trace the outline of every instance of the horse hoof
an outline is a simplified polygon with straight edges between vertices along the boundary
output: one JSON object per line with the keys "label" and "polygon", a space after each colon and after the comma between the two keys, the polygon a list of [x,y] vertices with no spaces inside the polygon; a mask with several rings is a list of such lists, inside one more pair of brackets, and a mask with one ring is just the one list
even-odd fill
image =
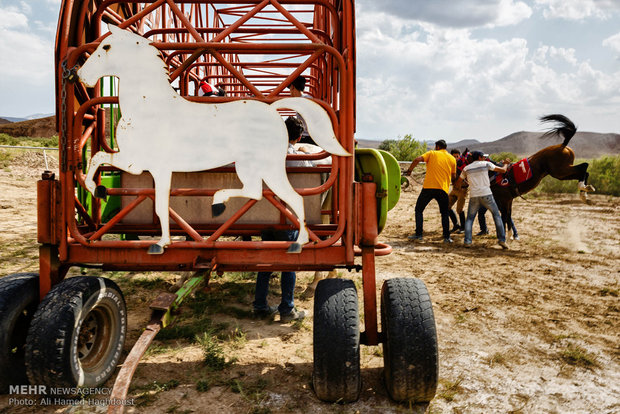
{"label": "horse hoof", "polygon": [[161,246],[157,244],[155,244],[150,246],[149,245],[148,254],[154,255],[157,254],[163,254],[164,252],[164,248]]}
{"label": "horse hoof", "polygon": [[289,248],[288,247],[287,253],[300,253],[302,250],[302,248],[301,244],[297,243],[292,243]]}
{"label": "horse hoof", "polygon": [[587,197],[587,193],[586,192],[582,190],[579,194],[580,198],[583,201],[581,202],[587,203],[588,201]]}
{"label": "horse hoof", "polygon": [[594,192],[595,190],[595,189],[592,185],[588,185],[585,187],[585,191],[588,192]]}
{"label": "horse hoof", "polygon": [[99,185],[95,188],[95,189],[94,193],[95,197],[106,200],[107,195],[107,190],[105,186]]}
{"label": "horse hoof", "polygon": [[220,215],[225,211],[226,207],[224,203],[218,203],[216,204],[212,204],[212,216],[215,217],[219,216]]}

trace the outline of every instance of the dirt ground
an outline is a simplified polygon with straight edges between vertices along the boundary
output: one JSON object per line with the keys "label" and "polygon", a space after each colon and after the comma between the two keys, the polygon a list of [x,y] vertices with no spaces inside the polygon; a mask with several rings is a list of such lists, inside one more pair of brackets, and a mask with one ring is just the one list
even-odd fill
{"label": "dirt ground", "polygon": [[[393,277],[416,277],[425,281],[432,298],[439,339],[440,377],[437,395],[428,407],[411,407],[391,402],[380,379],[383,363],[381,347],[361,347],[363,389],[359,401],[345,405],[318,402],[310,387],[312,367],[312,315],[302,323],[283,324],[252,319],[248,313],[253,285],[252,276],[214,278],[210,293],[187,301],[178,325],[195,327],[197,306],[211,293],[223,299],[208,316],[211,326],[220,326],[219,345],[227,359],[218,369],[205,365],[204,345],[175,330],[155,342],[136,372],[130,394],[136,405],[126,407],[127,413],[395,413],[414,412],[453,413],[620,413],[620,198],[593,194],[591,205],[581,203],[576,195],[531,196],[515,200],[514,216],[521,240],[510,242],[510,250],[503,251],[492,236],[475,237],[473,249],[462,247],[462,235],[454,235],[455,245],[442,244],[438,210],[433,202],[425,212],[425,242],[411,243],[406,237],[413,232],[412,217],[417,191],[403,193],[379,239],[393,245],[393,254],[377,258],[377,286]],[[42,156],[30,154],[0,172],[0,275],[37,270],[35,182],[40,170]],[[148,320],[148,303],[177,279],[181,274],[116,274],[109,275],[123,288],[129,311],[129,327],[125,353],[130,349]],[[0,413],[58,413],[105,412],[103,408],[80,406],[19,407],[9,403],[9,396],[0,396]],[[298,273],[297,293],[301,294],[311,278],[311,273]],[[298,307],[312,313],[312,299],[297,298]],[[361,297],[361,274],[342,272],[341,277],[355,279]],[[276,279],[271,300],[275,305],[278,296]],[[70,276],[79,275],[79,269],[71,269]],[[235,294],[226,300],[222,293]]]}

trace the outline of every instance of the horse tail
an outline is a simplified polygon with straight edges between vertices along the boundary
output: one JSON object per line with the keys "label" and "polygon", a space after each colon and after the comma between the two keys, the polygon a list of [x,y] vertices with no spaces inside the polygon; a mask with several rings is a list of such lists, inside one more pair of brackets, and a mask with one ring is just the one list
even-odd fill
{"label": "horse tail", "polygon": [[555,122],[555,127],[549,129],[543,136],[544,137],[554,135],[556,134],[564,136],[564,140],[561,146],[567,146],[572,137],[576,134],[577,128],[571,120],[565,116],[560,114],[551,114],[540,117],[540,121],[544,123],[547,122]]}
{"label": "horse tail", "polygon": [[318,104],[310,99],[293,97],[291,98],[284,98],[270,104],[278,109],[291,109],[297,112],[304,120],[308,128],[308,133],[319,146],[332,154],[342,156],[350,156],[351,154],[344,149],[338,141],[333,130],[331,121],[324,109]]}

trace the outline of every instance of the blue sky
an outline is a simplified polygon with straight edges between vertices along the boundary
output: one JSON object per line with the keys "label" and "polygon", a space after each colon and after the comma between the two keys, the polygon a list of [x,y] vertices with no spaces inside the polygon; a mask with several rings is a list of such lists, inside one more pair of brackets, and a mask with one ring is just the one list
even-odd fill
{"label": "blue sky", "polygon": [[[542,129],[536,118],[546,113],[562,113],[568,116],[584,131],[620,133],[620,0],[358,0],[356,4],[357,26],[357,139],[386,139],[411,134],[418,139],[474,140],[491,141],[520,130],[536,131]],[[53,49],[60,0],[0,0],[0,53],[3,63],[0,67],[0,116],[22,117],[35,113],[50,113],[54,111]]]}

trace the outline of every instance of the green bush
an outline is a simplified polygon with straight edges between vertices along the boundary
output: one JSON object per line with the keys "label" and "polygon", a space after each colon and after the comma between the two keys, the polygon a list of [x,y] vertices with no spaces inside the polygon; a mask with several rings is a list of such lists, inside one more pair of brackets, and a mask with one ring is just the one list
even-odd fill
{"label": "green bush", "polygon": [[0,133],[0,145],[21,146],[28,146],[51,147],[58,147],[59,140],[57,135],[51,138],[23,137],[14,137],[4,133]]}
{"label": "green bush", "polygon": [[588,169],[589,175],[588,184],[594,185],[597,193],[620,196],[620,155],[614,156],[604,156],[598,159],[592,161]]}
{"label": "green bush", "polygon": [[536,187],[535,191],[541,193],[576,193],[578,190],[578,180],[559,180],[550,176],[545,176],[541,182],[538,187]]}
{"label": "green bush", "polygon": [[8,151],[3,149],[0,149],[0,168],[4,168],[8,166],[13,158],[12,154]]}
{"label": "green bush", "polygon": [[501,162],[505,159],[509,159],[513,162],[517,161],[518,157],[513,153],[509,152],[502,152],[494,154],[490,154],[489,158],[496,162]]}
{"label": "green bush", "polygon": [[427,151],[427,146],[425,142],[418,141],[411,136],[411,134],[407,134],[401,139],[396,140],[392,139],[386,140],[381,143],[378,148],[390,152],[398,161],[411,161]]}

